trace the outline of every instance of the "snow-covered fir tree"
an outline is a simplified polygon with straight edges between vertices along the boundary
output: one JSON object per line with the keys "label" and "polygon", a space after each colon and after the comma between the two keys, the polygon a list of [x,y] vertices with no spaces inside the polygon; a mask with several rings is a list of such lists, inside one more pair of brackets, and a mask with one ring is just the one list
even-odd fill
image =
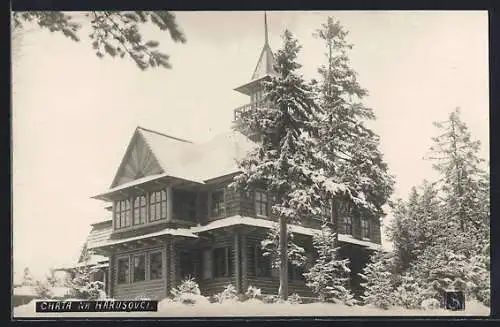
{"label": "snow-covered fir tree", "polygon": [[365,289],[362,298],[364,303],[380,308],[387,309],[395,304],[393,292],[394,293],[395,286],[398,282],[398,276],[393,272],[394,266],[393,259],[395,258],[389,253],[378,251],[372,255],[368,264],[363,268],[363,272],[360,275],[364,282],[360,285]]}
{"label": "snow-covered fir tree", "polygon": [[26,267],[23,272],[23,276],[22,283],[21,281],[22,286],[34,286],[35,284],[35,282],[32,274],[29,268],[27,267]]}
{"label": "snow-covered fir tree", "polygon": [[[272,268],[279,269],[280,265],[280,257],[279,238],[280,232],[278,224],[274,224],[273,228],[270,229],[267,234],[265,239],[261,241],[262,255],[271,257]],[[305,253],[305,249],[297,244],[294,240],[294,235],[290,227],[291,226],[287,226],[288,244],[288,262],[295,266],[300,267],[304,266],[307,260]]]}
{"label": "snow-covered fir tree", "polygon": [[[319,134],[318,127],[320,109],[315,102],[316,97],[310,84],[306,82],[297,71],[301,66],[295,61],[301,47],[290,31],[286,30],[283,35],[283,48],[278,51],[274,68],[277,75],[264,84],[266,91],[266,101],[242,117],[237,126],[251,129],[257,140],[257,148],[239,162],[242,173],[235,178],[234,186],[244,189],[259,187],[273,195],[272,213],[280,219],[279,249],[285,249],[288,243],[287,224],[293,221],[300,221],[307,217],[318,216],[320,212],[321,198],[330,195],[347,192],[346,186],[338,183],[326,174],[327,159],[317,151]],[[288,251],[280,251],[280,280],[279,295],[282,300],[286,300],[288,295]]]}
{"label": "snow-covered fir tree", "polygon": [[[386,203],[393,191],[393,178],[388,173],[388,168],[379,149],[379,137],[366,125],[367,121],[375,120],[375,116],[372,109],[365,106],[363,102],[364,97],[368,94],[367,90],[362,88],[357,79],[357,73],[351,66],[348,54],[353,45],[348,43],[346,39],[348,33],[340,23],[330,16],[315,35],[325,43],[327,64],[319,67],[320,81],[317,85],[318,100],[323,110],[319,131],[320,135],[319,149],[330,161],[326,172],[337,182],[347,186],[350,193],[356,197],[365,200],[361,205],[356,202],[349,206],[351,213],[377,219],[384,215],[382,208]],[[341,203],[347,200],[341,193],[333,200],[337,203]],[[333,213],[333,219],[341,216],[339,211]],[[332,221],[334,227],[339,225],[337,221]],[[333,206],[334,210],[340,206]]]}
{"label": "snow-covered fir tree", "polygon": [[314,293],[323,301],[327,302],[340,303],[352,306],[355,302],[353,295],[349,287],[350,272],[348,259],[339,259],[337,254],[338,248],[336,245],[336,236],[332,229],[326,224],[319,233],[313,235],[313,245],[317,258],[308,272],[304,273],[307,282],[306,285],[311,288]]}
{"label": "snow-covered fir tree", "polygon": [[91,256],[93,252],[84,248],[82,255],[81,261],[74,270],[74,274],[73,278],[69,282],[69,286],[74,297],[80,299],[88,299],[93,300],[107,297],[104,290],[104,284],[100,281],[93,281],[92,276],[97,270],[94,265],[90,263]]}
{"label": "snow-covered fir tree", "polygon": [[486,173],[484,167],[484,160],[477,155],[480,149],[480,142],[472,139],[467,126],[460,118],[460,109],[456,108],[445,121],[433,123],[439,130],[439,135],[433,138],[433,142],[430,159],[434,162],[434,167],[441,175],[441,186],[446,206],[446,215],[449,222],[457,224],[461,232],[466,232],[475,241],[484,242],[477,237],[483,236],[486,230],[489,235],[489,217],[484,216],[485,212],[484,207],[489,201],[482,204],[479,200],[484,177]]}

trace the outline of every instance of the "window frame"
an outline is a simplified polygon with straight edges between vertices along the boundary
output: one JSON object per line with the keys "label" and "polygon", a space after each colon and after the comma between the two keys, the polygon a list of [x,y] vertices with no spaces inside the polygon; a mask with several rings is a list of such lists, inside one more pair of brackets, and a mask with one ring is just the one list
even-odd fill
{"label": "window frame", "polygon": [[[255,190],[253,195],[254,208],[256,216],[259,217],[268,218],[269,216],[269,194],[262,190],[259,189]],[[257,207],[261,210],[263,205],[265,205],[265,215],[258,212]],[[260,194],[260,199],[256,199],[258,194]],[[265,197],[265,201],[261,200],[264,195]]]}
{"label": "window frame", "polygon": [[[361,217],[361,238],[364,240],[370,240],[370,222],[368,218],[366,217]],[[367,234],[367,236],[365,236],[365,231]]]}
{"label": "window frame", "polygon": [[[148,222],[155,222],[167,219],[167,211],[168,211],[167,207],[168,203],[166,188],[163,188],[158,190],[152,191],[148,193]],[[158,214],[159,211],[159,216]]]}
{"label": "window frame", "polygon": [[[131,264],[132,262],[131,269],[132,284],[134,284],[144,282],[148,280],[147,277],[147,266],[148,266],[146,258],[147,258],[147,252],[140,252],[142,253],[131,254]],[[142,280],[136,280],[136,263],[135,259],[141,257],[145,258],[143,259],[143,264],[144,264],[143,268],[144,272],[144,276]]]}
{"label": "window frame", "polygon": [[[143,225],[147,223],[148,221],[148,206],[147,193],[136,196],[136,197],[133,198],[133,215],[132,220],[133,226]],[[137,222],[136,220],[138,217],[139,221]]]}
{"label": "window frame", "polygon": [[354,232],[353,224],[353,220],[351,216],[350,215],[346,215],[343,220],[344,233],[347,235],[353,236]]}
{"label": "window frame", "polygon": [[[214,247],[212,250],[212,276],[214,279],[217,278],[231,278],[231,277],[233,273],[233,267],[232,267],[234,263],[231,257],[232,257],[232,248],[229,246],[217,246],[219,247]],[[220,251],[218,250],[223,250],[224,256],[223,255],[224,261],[224,275],[218,275],[217,266],[216,251]]]}
{"label": "window frame", "polygon": [[[164,262],[164,251],[163,249],[160,249],[156,250],[148,251],[148,258],[147,269],[148,267],[147,276],[149,281],[154,281],[159,280],[164,278],[164,271],[163,271],[165,267]],[[152,271],[151,266],[153,261],[152,260],[152,256],[156,254],[160,254],[160,264],[161,262],[160,271],[160,276],[155,278],[153,278],[151,273]]]}
{"label": "window frame", "polygon": [[[132,226],[132,208],[130,198],[127,198],[115,201],[114,218],[114,229],[124,229],[128,228]],[[127,223],[127,217],[128,219],[128,226]]]}
{"label": "window frame", "polygon": [[[209,214],[210,218],[222,218],[226,216],[226,202],[225,195],[226,197],[226,192],[225,188],[219,188],[221,189],[217,189],[210,192],[209,205]],[[222,195],[222,205],[221,203],[222,208],[218,210],[218,215],[214,215],[214,210],[213,208],[214,200],[213,196],[217,193],[221,193]]]}
{"label": "window frame", "polygon": [[[116,265],[115,263],[116,269],[115,278],[117,286],[118,285],[124,285],[131,284],[131,270],[130,259],[130,255],[122,255],[116,257]],[[127,276],[126,281],[120,282],[120,264],[119,266],[120,261],[126,259],[128,267],[127,272]]]}

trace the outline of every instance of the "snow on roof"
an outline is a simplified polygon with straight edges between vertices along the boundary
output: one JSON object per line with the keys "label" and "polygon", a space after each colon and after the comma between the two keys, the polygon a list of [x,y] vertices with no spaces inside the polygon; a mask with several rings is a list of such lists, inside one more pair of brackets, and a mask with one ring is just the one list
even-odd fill
{"label": "snow on roof", "polygon": [[13,289],[13,293],[11,293],[15,296],[35,297],[38,297],[38,295],[36,291],[34,286],[30,286],[24,285],[23,286],[15,287]]}
{"label": "snow on roof", "polygon": [[[91,225],[93,226],[86,240],[86,244],[87,248],[91,248],[95,246],[94,245],[109,239],[112,232],[112,220],[107,220],[107,221]],[[96,264],[100,258],[96,254],[95,256]]]}
{"label": "snow on roof", "polygon": [[[206,225],[192,227],[191,229],[193,233],[197,233],[220,228],[237,225],[244,225],[268,228],[273,228],[277,222],[271,220],[248,217],[236,215],[231,217],[221,219],[213,221]],[[374,250],[380,250],[382,249],[381,245],[371,242],[356,239],[349,235],[343,234],[339,234],[339,241],[364,246]],[[312,236],[318,233],[318,229],[311,228],[293,224],[289,224],[290,230],[295,233],[299,234]]]}
{"label": "snow on roof", "polygon": [[165,235],[180,236],[194,238],[198,238],[198,236],[194,234],[188,229],[179,228],[175,229],[168,228],[155,232],[141,235],[137,236],[112,240],[109,239],[93,244],[92,247],[88,246],[88,249],[93,249],[106,246],[119,244],[132,241],[139,240],[151,237]]}

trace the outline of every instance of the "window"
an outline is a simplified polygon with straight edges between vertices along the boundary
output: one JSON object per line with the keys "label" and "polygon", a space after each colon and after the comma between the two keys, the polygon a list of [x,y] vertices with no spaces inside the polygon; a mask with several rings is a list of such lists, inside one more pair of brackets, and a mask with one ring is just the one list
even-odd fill
{"label": "window", "polygon": [[173,204],[174,202],[173,212],[174,218],[177,219],[191,221],[196,221],[196,201],[197,195],[196,193],[184,190],[174,190],[173,195]]}
{"label": "window", "polygon": [[225,191],[221,190],[220,191],[216,191],[212,193],[211,200],[211,217],[220,217],[224,215],[224,192]]}
{"label": "window", "polygon": [[255,249],[255,276],[260,277],[271,277],[272,275],[272,269],[271,258],[269,255],[265,256],[264,257],[263,252],[260,246],[256,246]]}
{"label": "window", "polygon": [[117,201],[116,203],[115,212],[115,227],[116,229],[128,227],[131,225],[131,213],[130,202],[127,198],[126,200]]}
{"label": "window", "polygon": [[130,273],[129,266],[129,259],[128,257],[126,258],[121,258],[117,260],[117,282],[118,284],[122,284],[129,283],[129,271]]}
{"label": "window", "polygon": [[350,235],[354,234],[353,233],[352,217],[350,216],[345,216],[344,223],[344,228],[345,234]]}
{"label": "window", "polygon": [[232,272],[232,261],[231,250],[228,246],[223,248],[218,248],[214,249],[213,253],[214,257],[214,278],[223,277],[230,277]]}
{"label": "window", "polygon": [[213,265],[213,261],[212,252],[210,249],[205,249],[203,252],[203,279],[211,279],[213,270],[212,269]]}
{"label": "window", "polygon": [[260,191],[256,191],[255,194],[255,207],[256,215],[258,216],[262,216],[267,217],[268,215],[268,198],[266,193]]}
{"label": "window", "polygon": [[134,282],[138,282],[143,281],[146,279],[146,271],[145,258],[145,254],[140,254],[142,255],[137,255],[133,256],[133,278]]}
{"label": "window", "polygon": [[146,223],[147,213],[146,199],[145,195],[141,195],[141,196],[135,198],[134,203],[134,217],[133,222],[134,220],[134,225],[138,225]]}
{"label": "window", "polygon": [[160,279],[163,277],[162,270],[163,267],[162,252],[153,252],[155,253],[150,253],[150,279],[153,280]]}
{"label": "window", "polygon": [[194,273],[193,268],[194,268],[193,261],[193,257],[189,251],[179,251],[180,267],[180,275],[182,279],[189,277],[194,277]]}
{"label": "window", "polygon": [[150,207],[150,221],[155,221],[163,219],[166,219],[167,213],[167,207],[166,191],[164,190],[160,190],[162,191],[152,192],[150,195],[149,203]]}
{"label": "window", "polygon": [[369,228],[369,222],[367,218],[366,217],[362,217],[361,221],[362,237],[364,239],[369,239],[370,235]]}

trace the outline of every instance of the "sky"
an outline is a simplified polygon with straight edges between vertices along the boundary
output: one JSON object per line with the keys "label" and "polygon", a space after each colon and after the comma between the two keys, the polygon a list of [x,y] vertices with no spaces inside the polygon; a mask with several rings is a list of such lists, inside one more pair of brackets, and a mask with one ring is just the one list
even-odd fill
{"label": "sky", "polygon": [[[73,42],[61,35],[28,27],[14,42],[12,126],[13,130],[13,271],[21,273],[25,266],[38,276],[50,268],[74,263],[92,223],[111,218],[102,202],[90,198],[109,187],[135,128],[141,126],[197,142],[203,142],[230,128],[234,108],[249,103],[249,98],[232,90],[249,81],[264,42],[263,12],[177,12],[176,17],[187,38],[187,44],[174,44],[167,35],[153,29],[143,29],[145,36],[160,41],[162,49],[169,54],[173,68],[141,71],[129,60],[96,57],[87,38],[88,30],[81,30],[82,42]],[[444,119],[457,105],[474,138],[482,142],[482,158],[489,159],[488,24],[487,11],[423,12],[267,12],[270,46],[275,51],[281,47],[281,35],[286,27],[296,36],[302,46],[299,58],[305,78],[314,78],[319,65],[325,63],[323,44],[311,35],[331,15],[350,32],[346,40],[355,45],[349,55],[353,68],[358,72],[360,84],[370,92],[364,103],[375,111],[377,120],[371,125],[381,139],[380,148],[396,181],[395,197],[406,197],[411,187],[435,176],[429,162],[424,160],[436,131],[431,122]],[[85,22],[81,13],[76,13],[76,21]]]}

